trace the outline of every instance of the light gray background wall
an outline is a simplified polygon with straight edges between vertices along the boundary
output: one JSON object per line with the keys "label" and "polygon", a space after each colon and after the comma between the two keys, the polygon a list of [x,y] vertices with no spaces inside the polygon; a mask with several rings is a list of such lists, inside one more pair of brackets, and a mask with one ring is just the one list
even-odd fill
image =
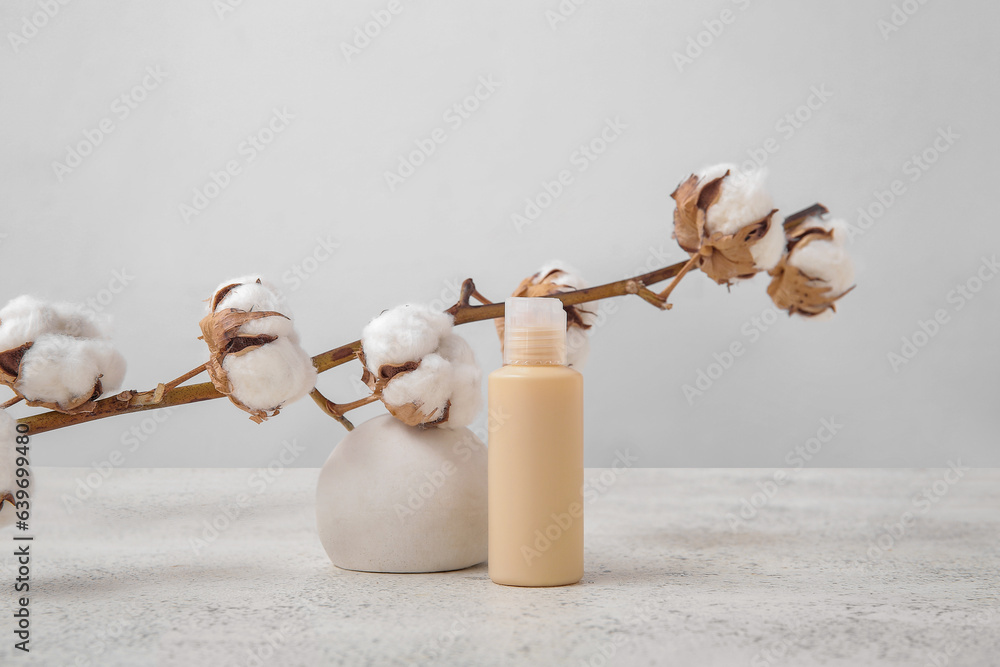
{"label": "light gray background wall", "polygon": [[[819,200],[852,223],[898,180],[896,199],[851,246],[859,285],[830,323],[780,318],[764,330],[753,321],[769,309],[765,276],[727,290],[695,274],[676,291],[674,310],[661,313],[636,298],[620,299],[595,332],[587,379],[586,464],[602,467],[627,448],[642,466],[785,466],[830,417],[843,426],[807,462],[819,466],[997,465],[1000,278],[988,282],[960,308],[948,292],[974,278],[1000,241],[995,202],[998,4],[990,2],[628,2],[585,2],[552,28],[557,2],[407,2],[378,36],[348,61],[341,48],[389,2],[232,2],[233,12],[220,2],[70,2],[43,21],[43,2],[7,1],[0,9],[4,40],[0,47],[0,221],[3,300],[28,291],[49,299],[99,299],[121,270],[132,278],[104,307],[115,316],[117,341],[130,363],[126,386],[145,390],[198,364],[207,356],[197,328],[205,299],[220,280],[258,271],[287,288],[307,350],[317,352],[354,339],[367,321],[385,307],[408,301],[453,302],[460,280],[471,275],[486,295],[499,299],[548,258],[564,258],[595,285],[682,259],[670,235],[673,187],[692,170],[717,161],[743,161],[766,145],[779,148],[765,160],[777,205],[787,213]],[[37,437],[36,464],[92,465],[121,449],[131,428],[155,431],[124,454],[128,466],[258,466],[294,438],[307,449],[296,465],[319,466],[345,432],[305,399],[259,427],[226,401],[180,407],[153,429],[148,413],[107,420]],[[448,138],[416,173],[391,193],[383,174],[439,126]],[[563,168],[575,179],[536,222],[517,233],[510,219]],[[241,173],[189,224],[178,210],[230,160],[238,160]],[[681,391],[736,340],[746,350],[692,405]],[[597,135],[608,118],[626,125],[619,138],[583,173],[571,162],[574,151]],[[886,358],[941,308],[949,319],[898,372]],[[61,182],[52,166],[107,117],[114,128]],[[267,148],[248,164],[239,144],[266,125],[276,107],[295,116]],[[501,363],[493,326],[483,323],[460,327],[487,373]],[[442,118],[447,109],[473,92],[482,76],[500,85],[457,130]],[[358,397],[356,363],[321,376],[320,388],[336,401]],[[316,251],[320,238],[339,245],[300,285],[284,277]],[[124,119],[120,97],[140,85],[149,66],[166,75]],[[924,172],[906,163],[926,150],[935,162]],[[383,410],[373,405],[352,415],[357,422]],[[828,98],[803,111],[815,88]],[[793,127],[783,118],[798,111],[807,120]],[[933,142],[950,127],[952,143]]]}

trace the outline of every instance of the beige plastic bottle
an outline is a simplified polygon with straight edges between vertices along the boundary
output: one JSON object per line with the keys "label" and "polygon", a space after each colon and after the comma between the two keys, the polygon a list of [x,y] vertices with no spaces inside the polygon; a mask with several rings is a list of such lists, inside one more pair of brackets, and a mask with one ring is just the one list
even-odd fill
{"label": "beige plastic bottle", "polygon": [[578,582],[583,574],[583,375],[566,366],[566,313],[559,299],[535,297],[511,297],[505,301],[504,366],[489,375],[488,384],[490,424],[488,455],[489,575],[495,583],[516,586],[560,586]]}

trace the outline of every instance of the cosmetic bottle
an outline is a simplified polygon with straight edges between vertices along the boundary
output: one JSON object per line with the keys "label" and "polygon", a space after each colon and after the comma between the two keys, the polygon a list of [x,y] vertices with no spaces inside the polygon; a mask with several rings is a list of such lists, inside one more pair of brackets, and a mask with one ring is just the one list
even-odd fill
{"label": "cosmetic bottle", "polygon": [[511,297],[505,301],[504,365],[488,377],[489,410],[488,459],[489,575],[495,583],[514,586],[543,587],[577,583],[583,575],[583,378],[579,372],[566,366],[566,313],[559,299],[540,297]]}

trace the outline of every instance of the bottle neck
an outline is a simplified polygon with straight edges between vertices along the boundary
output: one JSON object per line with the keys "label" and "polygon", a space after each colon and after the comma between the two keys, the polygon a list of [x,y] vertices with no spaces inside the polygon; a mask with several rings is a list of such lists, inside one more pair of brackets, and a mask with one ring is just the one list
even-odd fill
{"label": "bottle neck", "polygon": [[566,332],[564,328],[536,327],[512,327],[505,331],[504,364],[509,365],[566,365]]}

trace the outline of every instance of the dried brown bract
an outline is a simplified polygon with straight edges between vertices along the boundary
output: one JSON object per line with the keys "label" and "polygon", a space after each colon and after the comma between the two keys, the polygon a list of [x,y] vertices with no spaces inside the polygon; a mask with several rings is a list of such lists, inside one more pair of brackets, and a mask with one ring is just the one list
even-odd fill
{"label": "dried brown bract", "polygon": [[718,283],[729,285],[732,280],[751,277],[763,269],[751,249],[768,234],[773,223],[772,219],[777,209],[771,209],[761,217],[742,225],[731,233],[712,231],[708,218],[710,209],[718,203],[731,173],[728,169],[723,175],[715,178],[703,178],[693,174],[680,184],[670,196],[677,202],[674,217],[674,237],[680,246],[693,257],[699,256],[698,268]]}
{"label": "dried brown bract", "polygon": [[[249,321],[272,316],[287,318],[284,314],[273,311],[260,311],[248,312],[232,308],[228,308],[220,311],[214,311],[202,319],[199,324],[203,334],[200,338],[204,339],[209,349],[211,359],[205,364],[211,380],[216,389],[227,396],[236,406],[250,414],[253,421],[259,423],[280,413],[278,406],[268,410],[250,408],[233,395],[233,388],[223,364],[227,356],[246,354],[277,339],[277,336],[265,334],[247,334],[239,332],[240,328]],[[213,306],[216,306],[221,298],[213,298]]]}
{"label": "dried brown bract", "polygon": [[853,272],[848,258],[832,229],[820,225],[806,221],[788,232],[788,251],[768,274],[773,278],[766,290],[777,307],[792,313],[812,317],[831,311],[836,312],[835,303],[854,288],[847,286],[853,278]]}

